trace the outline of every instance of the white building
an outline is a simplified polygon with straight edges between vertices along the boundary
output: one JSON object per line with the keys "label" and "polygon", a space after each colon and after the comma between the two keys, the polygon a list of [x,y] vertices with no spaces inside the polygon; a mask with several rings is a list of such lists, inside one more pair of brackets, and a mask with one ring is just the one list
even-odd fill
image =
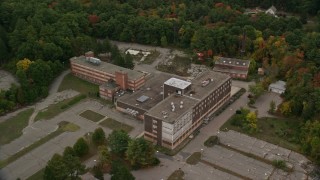
{"label": "white building", "polygon": [[284,93],[286,89],[286,82],[282,81],[277,81],[277,82],[270,84],[268,90],[272,92],[274,92],[280,94]]}

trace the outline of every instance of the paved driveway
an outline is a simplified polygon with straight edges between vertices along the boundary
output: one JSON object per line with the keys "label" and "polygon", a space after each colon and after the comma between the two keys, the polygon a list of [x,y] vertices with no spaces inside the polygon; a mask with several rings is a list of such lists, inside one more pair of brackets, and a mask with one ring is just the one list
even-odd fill
{"label": "paved driveway", "polygon": [[271,101],[274,101],[276,105],[276,107],[280,104],[281,104],[283,100],[282,99],[279,94],[271,92],[266,92],[266,93],[260,96],[256,101],[254,105],[257,109],[252,109],[254,110],[258,110],[258,117],[272,117],[274,116],[268,113],[270,106]]}

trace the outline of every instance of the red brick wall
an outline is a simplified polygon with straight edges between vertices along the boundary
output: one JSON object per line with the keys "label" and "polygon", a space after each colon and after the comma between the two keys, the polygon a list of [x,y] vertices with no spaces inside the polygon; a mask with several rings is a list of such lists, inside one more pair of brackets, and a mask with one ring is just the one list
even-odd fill
{"label": "red brick wall", "polygon": [[127,73],[123,72],[115,72],[115,78],[116,78],[115,80],[117,84],[122,88],[120,89],[126,90],[128,85],[128,77]]}

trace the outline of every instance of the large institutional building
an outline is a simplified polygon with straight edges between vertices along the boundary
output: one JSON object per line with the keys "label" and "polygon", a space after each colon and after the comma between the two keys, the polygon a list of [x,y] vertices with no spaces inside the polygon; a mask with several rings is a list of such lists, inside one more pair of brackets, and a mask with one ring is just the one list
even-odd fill
{"label": "large institutional building", "polygon": [[93,55],[88,55],[86,56],[74,57],[70,59],[71,70],[74,75],[91,82],[99,85],[99,93],[101,98],[108,99],[112,99],[115,93],[119,90],[130,90],[134,91],[142,87],[145,83],[145,75],[141,72],[129,69],[114,65],[110,63],[103,62],[98,59],[93,57]]}
{"label": "large institutional building", "polygon": [[117,110],[128,113],[140,119],[144,120],[144,137],[149,140],[159,145],[172,149],[176,148],[181,142],[192,134],[202,123],[204,118],[214,112],[226,102],[229,100],[231,91],[231,78],[227,75],[210,71],[209,71],[202,74],[190,82],[177,77],[174,77],[164,74],[151,80],[139,91],[129,95],[129,94],[119,98],[116,103]]}
{"label": "large institutional building", "polygon": [[[144,73],[120,67],[109,63],[103,62],[92,56],[82,56],[70,58],[71,69],[72,73],[81,78],[100,85],[99,89],[100,97],[115,100],[117,110],[127,113],[139,119],[144,121],[144,137],[154,143],[171,149],[175,148],[195,131],[202,123],[204,119],[214,112],[226,102],[229,100],[231,93],[231,77],[224,74],[212,71],[208,71],[203,73],[191,81],[186,80],[180,77],[171,74],[163,73],[154,77],[150,77],[147,82]],[[125,92],[125,90],[131,90],[131,92]],[[120,89],[123,93],[118,93]]]}

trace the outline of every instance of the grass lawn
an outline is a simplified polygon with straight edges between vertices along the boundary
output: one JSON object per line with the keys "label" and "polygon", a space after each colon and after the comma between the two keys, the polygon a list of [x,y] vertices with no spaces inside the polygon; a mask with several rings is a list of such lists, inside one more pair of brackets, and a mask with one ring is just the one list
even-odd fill
{"label": "grass lawn", "polygon": [[106,116],[104,116],[100,114],[90,110],[87,110],[83,112],[79,115],[84,118],[85,118],[94,122],[97,122],[104,118]]}
{"label": "grass lawn", "polygon": [[110,118],[109,118],[105,120],[100,123],[100,125],[104,126],[105,127],[109,128],[113,130],[122,130],[120,129],[124,130],[124,131],[129,133],[132,129],[133,131],[133,127],[126,124],[122,123]]}
{"label": "grass lawn", "polygon": [[0,145],[3,145],[8,143],[21,136],[22,135],[22,131],[28,124],[29,118],[32,114],[34,110],[33,108],[29,109],[28,109],[19,113],[15,116],[1,123],[0,124]]}
{"label": "grass lawn", "polygon": [[60,92],[64,90],[71,89],[72,89],[79,92],[79,93],[87,95],[92,94],[96,94],[99,90],[99,86],[95,84],[88,82],[79,78],[75,76],[70,73],[71,74],[66,75],[61,83],[59,88],[58,91]]}
{"label": "grass lawn", "polygon": [[0,169],[4,167],[12,162],[25,155],[31,151],[44,144],[48,141],[58,136],[64,132],[72,132],[77,131],[80,127],[72,123],[63,121],[59,123],[59,128],[55,131],[51,133],[39,140],[35,142],[29,146],[23,149],[15,154],[4,160],[0,161]]}
{"label": "grass lawn", "polygon": [[194,152],[192,155],[187,158],[186,163],[193,165],[197,164],[201,159],[201,152]]}
{"label": "grass lawn", "polygon": [[295,143],[297,142],[297,140],[295,136],[299,130],[300,122],[299,120],[293,119],[287,119],[271,118],[267,117],[263,118],[259,118],[257,124],[259,132],[253,134],[249,134],[242,129],[241,127],[235,126],[231,124],[232,118],[232,117],[219,129],[224,130],[227,128],[229,130],[234,130],[239,132],[244,133],[262,140],[266,141],[270,143],[275,144],[288,149],[293,150],[300,153],[299,144]]}
{"label": "grass lawn", "polygon": [[44,168],[40,170],[31,176],[26,179],[27,180],[42,180],[43,178],[44,172]]}
{"label": "grass lawn", "polygon": [[79,95],[72,98],[64,100],[55,104],[53,104],[49,106],[45,109],[39,112],[35,118],[35,121],[42,120],[50,119],[65,111],[65,110],[79,102],[87,96],[84,95]]}
{"label": "grass lawn", "polygon": [[183,171],[179,169],[179,170],[174,171],[168,178],[167,180],[183,180],[184,178],[183,179],[184,175],[184,172]]}

